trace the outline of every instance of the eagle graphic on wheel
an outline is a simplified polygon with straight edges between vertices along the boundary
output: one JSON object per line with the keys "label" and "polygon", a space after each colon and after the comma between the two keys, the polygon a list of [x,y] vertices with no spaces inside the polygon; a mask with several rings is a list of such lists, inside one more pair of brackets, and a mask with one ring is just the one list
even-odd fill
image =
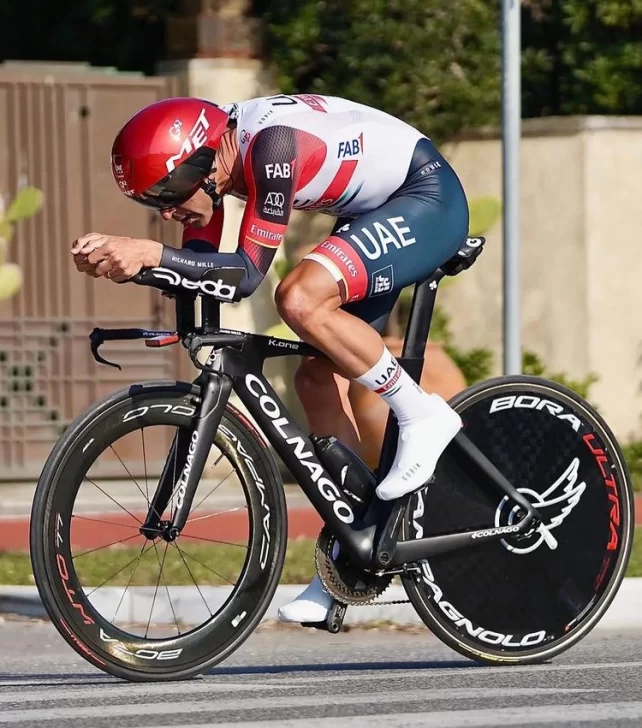
{"label": "eagle graphic on wheel", "polygon": [[[542,518],[542,526],[548,531],[555,529],[568,517],[580,500],[586,488],[584,481],[578,483],[579,475],[579,458],[574,458],[561,476],[547,490],[540,494],[528,488],[518,488],[518,491],[526,497],[538,511]],[[535,551],[545,539],[544,535],[538,530],[526,538],[516,539],[502,539],[501,542],[506,549],[516,554],[526,554]],[[509,498],[507,496],[502,499],[495,513],[495,527],[515,525],[518,521],[517,515],[520,509],[515,503],[512,508],[508,507]]]}

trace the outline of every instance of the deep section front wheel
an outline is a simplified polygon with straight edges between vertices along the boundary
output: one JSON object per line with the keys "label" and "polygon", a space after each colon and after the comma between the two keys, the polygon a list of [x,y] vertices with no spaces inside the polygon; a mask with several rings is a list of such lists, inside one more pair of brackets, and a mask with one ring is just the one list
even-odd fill
{"label": "deep section front wheel", "polygon": [[[516,376],[490,379],[459,394],[450,402],[463,418],[465,434],[536,508],[557,545],[554,550],[538,531],[523,539],[510,535],[501,541],[485,542],[482,533],[474,547],[433,557],[418,564],[419,568],[404,578],[404,585],[415,610],[436,635],[456,650],[473,659],[495,663],[525,663],[547,659],[570,647],[589,632],[610,605],[624,576],[631,549],[634,524],[632,491],[627,466],[612,432],[594,409],[570,390],[554,382],[534,377]],[[461,530],[485,529],[490,535],[495,527],[514,525],[520,518],[517,506],[483,479],[453,446],[449,446],[440,460],[433,483],[411,497],[404,526],[405,539],[421,538]]]}
{"label": "deep section front wheel", "polygon": [[98,403],[69,427],[48,458],[37,486],[31,516],[31,556],[36,585],[53,624],[72,647],[87,660],[107,672],[129,680],[163,680],[185,678],[205,670],[237,649],[259,622],[274,594],[282,569],[287,539],[285,497],[276,465],[261,437],[241,413],[228,405],[218,430],[184,529],[175,540],[162,527],[169,522],[180,496],[176,491],[159,517],[159,526],[151,531],[142,528],[163,468],[170,468],[173,483],[178,484],[187,459],[200,390],[192,384],[154,382],[133,386]]}

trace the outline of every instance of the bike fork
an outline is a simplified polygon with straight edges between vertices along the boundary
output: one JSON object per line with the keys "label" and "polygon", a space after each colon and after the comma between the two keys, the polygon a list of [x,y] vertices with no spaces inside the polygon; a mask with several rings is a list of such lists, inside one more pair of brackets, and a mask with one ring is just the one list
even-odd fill
{"label": "bike fork", "polygon": [[[167,541],[174,541],[185,526],[203,470],[232,389],[232,381],[227,375],[209,373],[201,385],[201,401],[195,420],[196,424],[189,436],[180,438],[177,430],[157,488],[151,501],[145,522],[140,531],[148,538],[154,538],[160,535]],[[160,517],[173,497],[175,501],[175,507],[171,521],[163,522]],[[176,480],[176,462],[181,469]]]}

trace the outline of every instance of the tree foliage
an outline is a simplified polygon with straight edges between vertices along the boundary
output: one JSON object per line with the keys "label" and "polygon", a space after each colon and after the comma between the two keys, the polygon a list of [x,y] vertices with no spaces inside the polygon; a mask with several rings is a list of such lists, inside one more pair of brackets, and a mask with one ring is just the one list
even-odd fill
{"label": "tree foliage", "polygon": [[0,3],[0,60],[7,59],[86,62],[99,66],[114,66],[122,70],[134,70],[153,73],[156,62],[164,56],[164,22],[168,14],[176,10],[178,0],[54,0],[24,0],[20,2],[4,0]]}
{"label": "tree foliage", "polygon": [[642,0],[530,0],[524,3],[523,42],[522,64],[523,68],[523,116],[587,114],[642,114],[642,95],[639,90],[642,77]]}
{"label": "tree foliage", "polygon": [[499,40],[497,30],[497,4],[485,0],[364,0],[256,0],[254,9],[265,17],[267,32],[267,52],[276,67],[277,84],[283,92],[305,91],[342,96],[386,110],[436,138],[442,138],[462,129],[496,121],[499,107]]}
{"label": "tree foliage", "polygon": [[[254,0],[254,11],[265,18],[267,27],[266,55],[274,62],[279,86],[285,91],[310,91],[342,95],[385,109],[441,140],[462,130],[498,121],[500,98],[500,53],[499,18],[500,0],[274,0]],[[642,114],[642,0],[522,0],[522,111],[524,117],[578,114]]]}
{"label": "tree foliage", "polygon": [[[315,92],[341,95],[385,109],[440,140],[465,129],[499,121],[500,94],[499,0],[251,0],[249,12],[264,20],[266,60],[274,67],[276,84],[284,92]],[[577,114],[642,114],[642,0],[522,0],[522,108],[524,117]],[[157,62],[166,56],[165,23],[170,16],[181,17],[197,11],[203,0],[5,0],[0,2],[0,59],[85,61],[95,65],[154,73]]]}

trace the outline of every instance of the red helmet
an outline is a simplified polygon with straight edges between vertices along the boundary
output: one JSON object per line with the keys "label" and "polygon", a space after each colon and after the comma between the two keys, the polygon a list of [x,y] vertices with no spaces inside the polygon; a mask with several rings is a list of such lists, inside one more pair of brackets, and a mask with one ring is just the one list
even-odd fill
{"label": "red helmet", "polygon": [[115,180],[123,192],[142,204],[158,209],[171,208],[184,202],[196,192],[212,171],[216,151],[219,147],[221,138],[228,127],[229,115],[214,103],[196,98],[180,97],[166,99],[152,104],[137,112],[122,128],[114,141],[111,154],[112,170]]}

